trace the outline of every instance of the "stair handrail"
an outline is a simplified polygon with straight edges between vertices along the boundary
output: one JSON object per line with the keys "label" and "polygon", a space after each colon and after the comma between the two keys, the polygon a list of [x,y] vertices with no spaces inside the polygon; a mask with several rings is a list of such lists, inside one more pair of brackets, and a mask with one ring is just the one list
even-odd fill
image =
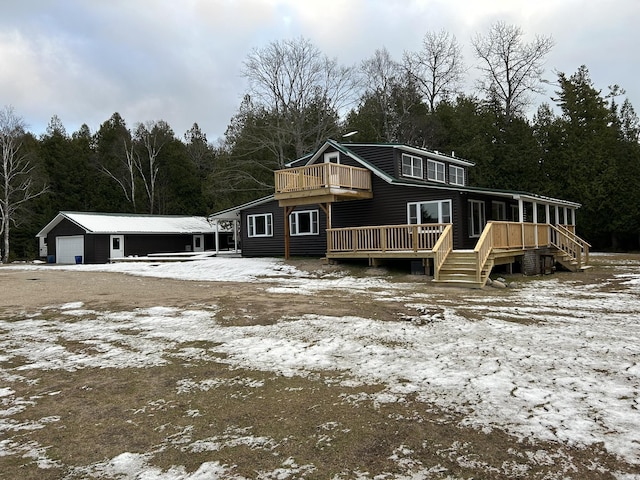
{"label": "stair handrail", "polygon": [[452,224],[447,224],[432,249],[434,256],[434,278],[438,281],[441,268],[445,261],[448,255],[453,250],[452,229]]}
{"label": "stair handrail", "polygon": [[582,253],[585,259],[585,264],[588,264],[589,260],[589,256],[591,245],[586,241],[577,235],[566,226],[561,224],[556,224],[555,227],[564,233],[571,238],[577,243],[581,246]]}
{"label": "stair handrail", "polygon": [[552,245],[567,255],[569,255],[571,259],[577,262],[577,267],[582,268],[583,264],[588,263],[589,257],[589,250],[590,244],[582,239],[565,227],[561,225],[554,225],[550,224],[551,233],[550,237],[550,241]]}
{"label": "stair handrail", "polygon": [[489,221],[485,226],[482,233],[477,242],[474,251],[476,258],[476,280],[479,284],[481,281],[482,271],[493,249],[493,233],[492,231],[493,223]]}

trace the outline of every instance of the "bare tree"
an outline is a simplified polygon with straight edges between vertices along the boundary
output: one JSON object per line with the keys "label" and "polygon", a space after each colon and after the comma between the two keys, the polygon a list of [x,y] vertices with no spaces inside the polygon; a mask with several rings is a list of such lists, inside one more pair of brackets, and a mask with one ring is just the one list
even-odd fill
{"label": "bare tree", "polygon": [[117,172],[103,164],[100,165],[100,170],[112,179],[119,185],[123,192],[127,201],[131,203],[135,213],[136,211],[136,166],[138,162],[136,158],[137,154],[134,149],[133,142],[127,143],[126,137],[123,141],[125,155],[120,158],[120,164]]}
{"label": "bare tree", "polygon": [[301,38],[271,43],[263,48],[253,50],[248,56],[243,65],[242,75],[248,80],[251,103],[258,109],[263,108],[270,112],[274,120],[265,131],[269,135],[264,135],[265,145],[277,156],[279,165],[283,165],[285,161],[285,144],[293,145],[296,155],[301,156],[336,130],[335,116],[341,114],[345,108],[355,100],[354,94],[358,85],[354,69],[339,65],[335,59],[330,59],[308,40]]}
{"label": "bare tree", "polygon": [[153,214],[155,208],[156,188],[159,171],[158,155],[165,144],[169,142],[173,136],[173,132],[169,126],[165,121],[161,120],[156,122],[150,121],[138,124],[135,131],[135,138],[141,145],[145,155],[144,161],[140,155],[134,155],[133,159],[135,166],[143,181],[149,204],[149,213]]}
{"label": "bare tree", "polygon": [[404,52],[404,63],[405,69],[418,86],[431,112],[433,112],[439,100],[446,99],[458,92],[465,71],[461,49],[455,37],[444,30],[438,32],[429,32],[425,34],[422,45],[422,50],[417,52]]}
{"label": "bare tree", "polygon": [[401,65],[392,59],[390,54],[386,48],[375,51],[374,56],[362,62],[361,69],[363,74],[365,89],[365,95],[375,100],[382,123],[382,132],[379,132],[380,136],[387,141],[394,141],[398,122],[394,122],[393,95],[401,81],[403,74]]}
{"label": "bare tree", "polygon": [[512,115],[523,114],[526,107],[530,102],[529,93],[542,93],[541,82],[541,76],[544,70],[543,66],[545,57],[551,50],[554,44],[552,38],[537,36],[530,43],[526,43],[523,38],[524,34],[521,28],[501,22],[494,23],[486,36],[476,34],[472,40],[476,55],[481,61],[479,68],[483,75],[478,84],[479,89],[491,99],[496,101],[502,106],[505,117],[509,119]]}
{"label": "bare tree", "polygon": [[35,166],[30,160],[29,154],[25,152],[22,143],[26,130],[26,124],[22,118],[16,115],[13,107],[5,106],[0,112],[0,151],[1,155],[0,174],[0,233],[3,237],[4,249],[2,256],[2,262],[7,262],[9,258],[10,246],[10,226],[17,223],[19,212],[28,201],[46,192],[47,186],[36,187],[33,173]]}

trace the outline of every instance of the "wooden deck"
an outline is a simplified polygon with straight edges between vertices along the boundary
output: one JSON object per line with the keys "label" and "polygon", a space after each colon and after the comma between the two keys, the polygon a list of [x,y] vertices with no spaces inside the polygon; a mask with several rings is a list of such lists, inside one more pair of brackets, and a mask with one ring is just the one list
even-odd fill
{"label": "wooden deck", "polygon": [[528,250],[547,248],[552,249],[555,260],[571,271],[584,269],[589,259],[589,244],[575,235],[573,227],[558,225],[509,222],[488,222],[473,250],[455,251],[452,247],[452,225],[445,224],[394,225],[327,229],[327,255],[328,260],[363,258],[368,258],[371,264],[386,258],[407,259],[433,259],[435,282],[474,287],[484,286],[494,265],[511,263]]}
{"label": "wooden deck", "polygon": [[372,198],[371,172],[367,169],[332,163],[323,163],[275,171],[275,197],[279,202],[279,206],[289,206],[319,203],[329,203],[337,201]]}

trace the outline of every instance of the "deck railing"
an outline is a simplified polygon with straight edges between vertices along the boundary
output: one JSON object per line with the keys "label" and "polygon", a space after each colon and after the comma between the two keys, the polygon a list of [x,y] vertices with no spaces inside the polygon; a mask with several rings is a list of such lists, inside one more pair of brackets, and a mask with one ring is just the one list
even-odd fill
{"label": "deck railing", "polygon": [[[434,259],[434,267],[437,273],[442,266],[447,256],[453,250],[453,228],[451,224],[407,224],[403,225],[370,226],[327,229],[327,254],[346,256],[351,253],[355,256],[368,256],[373,253],[397,255],[399,253],[429,253]],[[588,262],[590,245],[565,226],[559,225],[492,221],[487,223],[474,249],[476,257],[476,273],[479,278],[492,252],[496,250],[514,250],[536,248],[553,246],[565,252],[577,261],[580,268]]]}
{"label": "deck railing", "polygon": [[550,243],[557,248],[573,258],[577,263],[577,267],[580,268],[584,265],[588,264],[589,258],[589,252],[591,245],[579,237],[570,229],[563,225],[550,225]]}
{"label": "deck railing", "polygon": [[450,236],[450,224],[412,224],[408,225],[367,226],[363,227],[335,228],[327,229],[327,253],[368,252],[379,252],[383,253],[396,252],[409,252],[428,251],[432,250],[446,229]]}
{"label": "deck railing", "polygon": [[492,221],[486,224],[486,225],[474,249],[474,251],[476,258],[476,282],[481,282],[482,271],[494,247],[494,234],[493,229],[495,225]]}
{"label": "deck railing", "polygon": [[371,175],[369,170],[362,168],[333,163],[323,163],[275,171],[275,193],[289,193],[306,191],[332,187],[353,190],[371,190]]}
{"label": "deck railing", "polygon": [[448,224],[443,231],[432,250],[434,255],[434,276],[437,278],[442,266],[445,262],[446,258],[453,248],[453,229],[451,224]]}

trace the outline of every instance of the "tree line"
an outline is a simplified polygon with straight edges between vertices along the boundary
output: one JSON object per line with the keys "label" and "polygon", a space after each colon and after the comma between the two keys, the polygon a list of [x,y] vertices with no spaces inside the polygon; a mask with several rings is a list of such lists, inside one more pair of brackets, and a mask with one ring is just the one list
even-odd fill
{"label": "tree line", "polygon": [[[69,135],[58,117],[53,115],[45,133],[37,137],[30,133],[21,117],[9,105],[0,112],[0,146],[3,152],[0,173],[0,232],[3,236],[3,260],[36,258],[38,249],[33,236],[61,210],[204,215],[273,193],[273,171],[318,147],[323,140],[355,132],[351,141],[403,143],[448,152],[475,162],[468,179],[473,186],[531,192],[581,202],[577,217],[578,232],[597,248],[632,249],[640,248],[640,121],[621,87],[612,84],[605,93],[594,85],[586,65],[572,73],[554,72],[555,80],[544,82],[544,59],[554,45],[551,37],[537,37],[527,42],[520,27],[498,22],[485,33],[472,37],[479,80],[469,92],[462,88],[467,71],[457,39],[445,31],[426,33],[419,51],[404,53],[401,59],[394,59],[384,47],[356,66],[343,66],[303,38],[277,41],[251,51],[243,63],[242,73],[249,87],[223,138],[211,143],[196,123],[180,138],[163,119],[128,125],[117,111],[93,133],[86,125]],[[543,93],[545,87],[554,89],[553,97],[533,109],[533,94]]]}

